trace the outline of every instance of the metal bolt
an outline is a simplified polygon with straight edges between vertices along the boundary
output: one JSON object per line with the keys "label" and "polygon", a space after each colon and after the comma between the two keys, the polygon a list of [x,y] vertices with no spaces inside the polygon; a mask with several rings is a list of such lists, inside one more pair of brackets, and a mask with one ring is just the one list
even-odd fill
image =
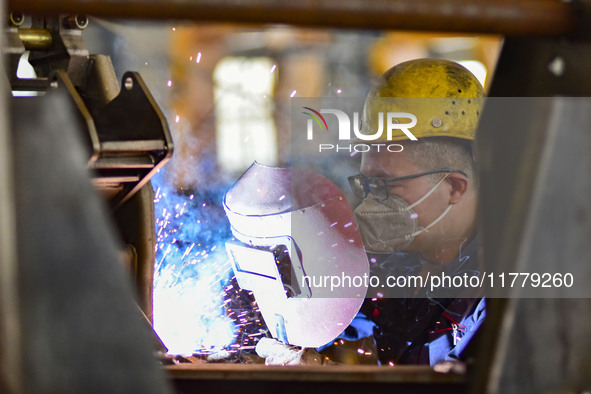
{"label": "metal bolt", "polygon": [[131,77],[127,77],[125,80],[124,85],[127,90],[131,90],[133,88],[134,82],[133,84],[133,79]]}
{"label": "metal bolt", "polygon": [[435,118],[433,118],[431,123],[433,127],[437,128],[441,127],[443,123],[441,119],[437,117]]}
{"label": "metal bolt", "polygon": [[88,25],[88,18],[84,15],[73,15],[69,16],[64,19],[64,23],[65,27],[73,29],[78,29],[82,30],[86,28]]}
{"label": "metal bolt", "polygon": [[24,22],[24,15],[23,13],[13,12],[14,13],[10,13],[10,22],[12,26],[17,27],[21,26]]}

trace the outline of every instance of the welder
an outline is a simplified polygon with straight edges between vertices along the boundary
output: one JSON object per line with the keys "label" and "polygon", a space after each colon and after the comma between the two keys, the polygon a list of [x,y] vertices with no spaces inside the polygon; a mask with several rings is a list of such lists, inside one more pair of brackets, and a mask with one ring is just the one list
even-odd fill
{"label": "welder", "polygon": [[[437,368],[461,365],[467,346],[485,319],[485,302],[478,290],[467,287],[445,285],[429,286],[428,278],[479,276],[476,239],[478,174],[472,146],[483,103],[484,91],[479,81],[464,67],[452,61],[433,59],[419,59],[399,64],[387,71],[370,91],[365,102],[361,128],[367,135],[378,135],[380,114],[389,113],[413,113],[418,120],[412,131],[417,140],[410,140],[405,133],[393,134],[386,140],[386,133],[371,142],[401,145],[403,150],[372,150],[362,153],[360,174],[349,177],[351,188],[361,202],[354,212],[363,243],[370,260],[370,274],[380,280],[381,286],[368,289],[368,296],[356,318],[338,338],[319,349],[322,354],[338,362],[362,362],[364,358],[386,365],[411,364],[428,364]],[[382,285],[392,278],[396,279],[395,283],[420,283],[405,280],[411,278],[426,280],[422,284],[397,288]],[[339,351],[351,343],[361,357],[351,358],[351,352]],[[280,343],[264,339],[260,345],[282,347]],[[272,363],[283,364],[282,357],[276,357]],[[283,358],[293,356],[287,350]],[[264,356],[273,352],[262,350]]]}
{"label": "welder", "polygon": [[[370,151],[362,154],[360,174],[348,178],[353,191],[362,201],[354,212],[366,250],[371,258],[371,273],[381,278],[418,276],[422,278],[448,276],[479,275],[476,241],[478,174],[472,146],[482,107],[484,91],[479,81],[464,67],[452,61],[436,59],[418,59],[399,64],[387,71],[370,91],[365,103],[363,128],[376,130],[375,114],[379,112],[397,112],[403,107],[416,115],[419,120],[412,132],[419,140],[411,142],[405,134],[393,135],[392,141],[403,146],[402,152]],[[353,340],[372,332],[379,360],[383,365],[408,364],[429,364],[433,366],[462,359],[467,345],[482,323],[486,314],[484,298],[470,288],[441,287],[436,290],[426,286],[404,289],[388,294],[380,291],[369,295],[358,316],[342,337]]]}

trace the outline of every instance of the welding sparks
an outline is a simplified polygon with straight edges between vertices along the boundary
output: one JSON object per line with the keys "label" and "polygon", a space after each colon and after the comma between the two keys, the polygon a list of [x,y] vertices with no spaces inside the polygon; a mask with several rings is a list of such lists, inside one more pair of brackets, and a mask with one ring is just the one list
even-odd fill
{"label": "welding sparks", "polygon": [[171,354],[191,354],[203,348],[215,350],[220,350],[231,344],[234,339],[234,324],[232,320],[221,312],[212,295],[220,297],[221,293],[219,286],[216,282],[217,274],[211,271],[211,267],[202,270],[197,278],[182,278],[176,266],[166,266],[155,279],[154,298],[154,327],[168,348]]}
{"label": "welding sparks", "polygon": [[201,52],[198,52],[196,59],[196,63],[200,63],[202,54]]}
{"label": "welding sparks", "polygon": [[291,99],[292,98],[296,95],[296,90],[293,90],[291,94],[290,95]]}
{"label": "welding sparks", "polygon": [[168,80],[167,85],[169,87],[173,86],[172,85],[172,81],[170,80]]}
{"label": "welding sparks", "polygon": [[178,115],[176,115],[175,119],[175,123],[179,123],[180,119],[180,116]]}
{"label": "welding sparks", "polygon": [[276,70],[277,66],[275,65],[273,65],[270,71],[270,73],[272,73]]}
{"label": "welding sparks", "polygon": [[196,222],[195,218],[207,215],[197,209],[187,209],[188,201],[193,208],[193,203],[188,196],[178,195],[171,191],[165,192],[166,187],[159,186],[155,198],[156,212],[162,212],[156,219],[156,226],[158,235],[156,248],[157,256],[154,280],[154,327],[172,354],[191,354],[202,349],[213,350],[220,350],[229,346],[234,342],[236,328],[232,318],[224,314],[223,304],[224,290],[231,275],[231,270],[225,250],[213,253],[216,248],[215,242],[223,242],[222,232],[214,237],[211,231],[202,231],[210,236],[206,241],[213,246],[204,248],[198,247],[195,243],[203,229]]}
{"label": "welding sparks", "polygon": [[155,204],[157,241],[154,280],[154,327],[171,354],[210,354],[224,350],[236,355],[253,350],[259,338],[268,334],[252,295],[239,288],[233,276],[224,243],[232,236],[222,208],[215,205],[221,196],[185,195],[169,189],[158,174],[151,180],[156,187]]}

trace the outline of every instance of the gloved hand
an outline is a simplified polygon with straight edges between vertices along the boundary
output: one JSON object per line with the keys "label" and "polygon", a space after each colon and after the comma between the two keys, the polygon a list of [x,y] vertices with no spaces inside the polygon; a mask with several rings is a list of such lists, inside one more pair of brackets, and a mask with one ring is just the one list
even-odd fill
{"label": "gloved hand", "polygon": [[467,368],[465,363],[460,361],[445,361],[437,363],[433,367],[433,371],[440,373],[453,373],[462,375],[466,373]]}
{"label": "gloved hand", "polygon": [[323,364],[323,358],[314,348],[303,348],[296,346],[285,344],[273,338],[261,338],[256,347],[256,351],[259,356],[265,358],[265,365],[294,365],[317,366]]}

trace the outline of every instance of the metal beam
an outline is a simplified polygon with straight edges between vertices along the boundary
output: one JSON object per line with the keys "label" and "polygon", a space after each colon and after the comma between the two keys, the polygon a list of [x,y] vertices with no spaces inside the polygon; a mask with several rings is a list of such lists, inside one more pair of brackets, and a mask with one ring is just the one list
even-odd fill
{"label": "metal beam", "polygon": [[[481,232],[486,269],[509,272],[568,272],[575,269],[587,270],[589,258],[588,235],[590,230],[588,194],[591,187],[586,174],[591,165],[588,155],[591,140],[588,132],[591,86],[582,76],[591,64],[591,44],[587,41],[572,41],[561,39],[530,39],[515,38],[505,40],[489,95],[495,97],[581,96],[581,99],[563,98],[528,100],[532,107],[517,106],[514,101],[506,101],[506,111],[487,105],[478,134],[479,158],[481,172],[480,207]],[[478,371],[473,392],[567,391],[589,386],[590,379],[587,373],[591,346],[586,329],[590,324],[584,312],[591,307],[590,298],[574,299],[530,299],[526,298],[489,299],[487,305],[487,322],[483,328]],[[576,276],[579,283],[587,283],[590,275],[588,270]],[[500,127],[494,122],[487,123],[486,119],[501,119],[513,127]],[[558,214],[551,214],[556,203],[565,206]],[[539,314],[552,317],[540,326]],[[536,354],[552,355],[540,361]],[[568,204],[562,204],[564,196],[568,196]]]}
{"label": "metal beam", "polygon": [[418,30],[498,34],[509,36],[557,36],[573,32],[577,25],[577,18],[572,3],[556,0],[480,1],[468,0],[407,0],[399,1],[377,0],[316,0],[294,1],[260,0],[106,0],[68,0],[56,1],[34,0],[8,0],[9,10],[37,14],[66,13],[88,14],[98,17],[166,20],[168,19],[247,23],[284,23],[293,25],[344,28]]}
{"label": "metal beam", "polygon": [[400,365],[393,368],[367,365],[342,365],[335,367],[300,366],[292,368],[251,364],[181,364],[165,367],[178,393],[237,392],[243,393],[278,392],[286,394],[299,394],[303,392],[321,392],[325,394],[335,394],[365,392],[378,394],[395,392],[401,394],[407,393],[420,394],[433,393],[444,394],[448,393],[467,394],[464,376],[453,374],[443,374],[435,372],[428,366]]}

